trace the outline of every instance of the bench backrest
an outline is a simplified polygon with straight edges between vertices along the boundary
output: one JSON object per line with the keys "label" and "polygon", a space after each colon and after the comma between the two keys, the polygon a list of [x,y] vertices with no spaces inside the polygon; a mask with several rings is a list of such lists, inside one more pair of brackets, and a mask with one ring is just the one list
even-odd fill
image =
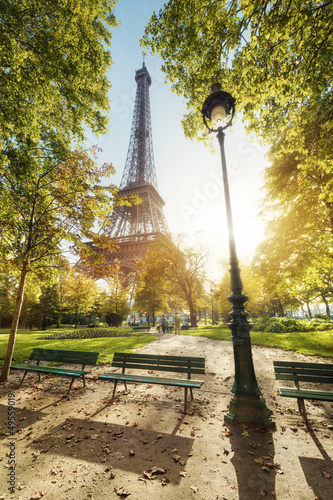
{"label": "bench backrest", "polygon": [[42,361],[47,362],[56,362],[66,364],[78,364],[83,366],[88,365],[96,365],[97,359],[99,354],[98,352],[80,351],[63,350],[53,349],[34,348],[30,356],[29,360],[35,360],[38,362]]}
{"label": "bench backrest", "polygon": [[113,357],[112,366],[122,368],[122,372],[124,373],[126,368],[140,369],[156,371],[160,371],[182,373],[187,373],[189,380],[192,374],[205,374],[205,357],[194,357],[163,355],[124,353],[115,352]]}
{"label": "bench backrest", "polygon": [[273,361],[275,372],[275,376],[277,380],[293,380],[297,386],[298,381],[333,384],[333,364],[296,362],[292,361]]}

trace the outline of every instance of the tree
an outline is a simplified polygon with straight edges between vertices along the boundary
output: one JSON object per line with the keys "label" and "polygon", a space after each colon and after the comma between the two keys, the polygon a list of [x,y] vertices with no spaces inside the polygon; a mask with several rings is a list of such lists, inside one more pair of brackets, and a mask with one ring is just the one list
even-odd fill
{"label": "tree", "polygon": [[82,238],[88,238],[101,248],[108,248],[112,247],[107,238],[98,235],[94,230],[94,224],[100,222],[104,224],[110,209],[110,195],[117,190],[114,186],[102,186],[100,182],[104,176],[109,176],[114,170],[109,164],[99,168],[87,152],[75,154],[66,160],[51,166],[47,158],[35,171],[23,172],[20,164],[13,163],[3,167],[0,177],[0,199],[2,200],[1,213],[2,218],[0,227],[2,238],[0,242],[0,255],[19,274],[19,282],[9,342],[3,370],[0,379],[6,380],[12,356],[24,293],[25,282],[28,272],[45,274],[45,270],[53,268],[60,256],[63,242],[71,242],[73,250],[81,254],[88,253],[91,259],[94,251],[82,243]]}
{"label": "tree", "polygon": [[50,155],[55,155],[54,162],[67,157],[73,140],[83,140],[88,127],[95,133],[106,132],[107,119],[104,112],[109,110],[108,92],[110,85],[107,75],[112,61],[109,49],[112,34],[109,29],[118,25],[112,11],[116,0],[97,0],[93,2],[78,1],[74,2],[55,2],[51,0],[0,0],[0,38],[1,52],[0,121],[1,125],[0,144],[0,163],[6,163],[13,150],[24,150],[26,157],[35,158],[44,156],[42,150],[47,148]]}
{"label": "tree", "polygon": [[200,108],[212,83],[218,82],[237,99],[237,107],[243,114],[248,127],[266,140],[274,141],[277,130],[283,130],[288,136],[290,122],[298,123],[299,112],[309,106],[314,109],[319,100],[325,101],[327,116],[332,116],[333,100],[331,91],[332,74],[330,70],[333,41],[333,17],[332,0],[321,2],[310,0],[266,0],[262,1],[230,0],[207,1],[169,0],[159,12],[153,14],[147,27],[142,41],[143,45],[160,54],[165,62],[162,68],[176,93],[186,98],[188,111],[183,122],[186,135],[190,137],[198,133],[202,128]]}
{"label": "tree", "polygon": [[10,326],[14,309],[14,298],[16,293],[17,277],[8,264],[4,263],[1,265],[0,263],[0,327],[6,327]]}
{"label": "tree", "polygon": [[173,242],[170,236],[161,236],[156,242],[151,245],[150,250],[149,258],[156,263],[160,263],[159,272],[159,278],[160,282],[169,282],[172,293],[183,297],[189,309],[191,323],[192,327],[196,325],[196,315],[197,301],[203,294],[204,268],[207,258],[207,252],[198,245],[194,248],[187,244],[183,237],[179,237],[177,243]]}
{"label": "tree", "polygon": [[265,197],[262,203],[262,214],[267,226],[267,238],[279,241],[284,248],[288,248],[288,253],[294,253],[295,246],[303,252],[312,251],[313,247],[332,241],[333,231],[333,198],[332,194],[333,180],[333,158],[331,150],[325,151],[324,144],[328,138],[329,128],[318,122],[317,125],[311,124],[303,129],[303,147],[298,149],[283,137],[278,137],[276,143],[269,151],[270,166],[266,168],[264,180]]}
{"label": "tree", "polygon": [[[104,218],[109,207],[108,195],[115,190],[100,185],[101,178],[112,173],[110,165],[98,170],[93,161],[80,145],[89,129],[97,134],[105,132],[107,120],[103,113],[108,110],[109,103],[107,94],[110,86],[106,75],[111,63],[108,47],[111,37],[110,27],[116,25],[112,10],[114,1],[98,0],[91,2],[55,2],[51,0],[25,0],[12,2],[1,0],[0,7],[1,78],[0,95],[0,211],[1,227],[0,259],[8,262],[19,275],[16,300],[7,350],[0,380],[5,381],[8,376],[22,304],[27,273],[53,265],[60,250],[61,240],[70,240],[78,250],[82,237],[87,237],[103,247],[107,244],[105,239],[96,237],[92,230],[96,216]],[[75,144],[79,152],[74,152]]]}
{"label": "tree", "polygon": [[93,306],[98,294],[98,289],[96,283],[91,279],[77,272],[73,269],[71,273],[68,274],[62,285],[62,294],[61,299],[62,307],[75,314],[75,328],[77,327],[78,321],[78,317],[80,313],[89,314]]}
{"label": "tree", "polygon": [[33,313],[33,323],[37,325],[39,329],[45,330],[53,324],[57,324],[59,326],[61,319],[61,308],[59,291],[57,283],[50,285],[46,286],[42,286],[41,293],[39,300],[35,305]]}
{"label": "tree", "polygon": [[140,267],[138,274],[138,283],[135,292],[134,308],[141,314],[147,314],[148,316],[152,315],[153,326],[155,326],[155,316],[168,310],[169,308],[168,303],[169,291],[167,281],[163,278],[165,274],[165,264],[163,260],[156,260],[156,250],[153,244],[146,253],[144,261],[139,263]]}

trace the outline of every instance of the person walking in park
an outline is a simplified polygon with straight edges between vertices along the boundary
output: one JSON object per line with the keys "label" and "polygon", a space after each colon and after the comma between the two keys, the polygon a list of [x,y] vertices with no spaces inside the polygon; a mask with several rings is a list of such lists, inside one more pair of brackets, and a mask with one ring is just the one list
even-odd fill
{"label": "person walking in park", "polygon": [[161,319],[162,331],[164,333],[166,332],[167,320],[165,316],[163,315]]}
{"label": "person walking in park", "polygon": [[181,318],[178,314],[178,312],[176,312],[176,315],[174,319],[175,335],[179,334],[180,336],[180,326]]}

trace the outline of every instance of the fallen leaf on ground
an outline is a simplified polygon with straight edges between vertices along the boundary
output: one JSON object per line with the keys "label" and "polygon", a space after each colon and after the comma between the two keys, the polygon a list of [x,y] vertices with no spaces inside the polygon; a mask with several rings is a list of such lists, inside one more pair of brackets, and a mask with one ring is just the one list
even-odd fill
{"label": "fallen leaf on ground", "polygon": [[194,493],[197,493],[198,489],[198,487],[194,486],[189,487],[191,488]]}
{"label": "fallen leaf on ground", "polygon": [[114,490],[117,495],[121,497],[126,497],[130,495],[130,492],[126,491],[124,487],[122,487],[118,489],[114,488]]}
{"label": "fallen leaf on ground", "polygon": [[47,493],[46,490],[42,490],[44,491],[37,492],[33,494],[30,498],[30,500],[38,500],[43,497]]}
{"label": "fallen leaf on ground", "polygon": [[152,472],[152,473],[156,474],[160,473],[158,474],[163,474],[167,471],[163,468],[154,466],[151,470]]}

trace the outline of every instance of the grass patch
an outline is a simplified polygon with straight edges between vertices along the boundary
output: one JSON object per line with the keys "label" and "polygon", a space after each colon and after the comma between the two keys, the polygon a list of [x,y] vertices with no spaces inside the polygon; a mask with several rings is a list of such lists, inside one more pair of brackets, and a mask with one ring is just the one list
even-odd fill
{"label": "grass patch", "polygon": [[[43,339],[46,331],[33,333],[18,333],[16,339],[13,360],[16,364],[21,363],[29,359],[32,349],[36,347],[43,347],[51,349],[76,350],[89,351],[96,351],[100,353],[98,360],[98,364],[106,364],[111,363],[113,357],[113,353],[117,351],[126,352],[131,352],[131,350],[139,348],[156,340],[155,336],[145,333],[131,333],[131,336],[117,337],[88,338],[70,339]],[[0,336],[0,361],[4,360],[8,342],[8,334],[4,334]]]}
{"label": "grass patch", "polygon": [[[54,349],[95,351],[99,352],[98,364],[111,364],[114,351],[127,352],[136,349],[155,341],[157,337],[147,333],[133,332],[131,328],[118,328],[119,333],[131,332],[131,336],[88,338],[60,339],[44,339],[46,331],[35,331],[31,334],[29,330],[19,330],[16,339],[14,354],[14,363],[22,363],[28,359],[33,348],[42,347]],[[333,358],[333,330],[328,331],[304,332],[283,332],[279,333],[265,332],[251,332],[252,344],[270,347],[275,347],[308,355]],[[200,325],[196,330],[181,331],[182,335],[202,337],[225,341],[232,341],[229,327],[217,325]],[[8,330],[0,330],[0,363],[4,358],[8,341]],[[63,329],[51,329],[46,333],[61,333]]]}
{"label": "grass patch", "polygon": [[[290,351],[294,351],[302,354],[309,355],[333,358],[333,330],[328,331],[296,332],[283,332],[279,333],[267,332],[257,332],[251,331],[251,343],[269,347],[275,347]],[[203,326],[199,325],[197,330],[190,330],[182,332],[183,335],[198,336],[220,340],[231,340],[231,332],[229,328],[225,326],[215,325],[211,325]]]}
{"label": "grass patch", "polygon": [[181,331],[181,335],[197,336],[209,338],[219,340],[231,340],[231,330],[227,327],[222,327],[218,325],[201,325],[199,324],[197,329],[191,330]]}
{"label": "grass patch", "polygon": [[252,344],[257,344],[265,346],[281,348],[281,349],[294,351],[302,354],[319,356],[333,358],[333,330],[326,331],[302,332],[283,332],[279,333],[263,332],[251,332]]}

